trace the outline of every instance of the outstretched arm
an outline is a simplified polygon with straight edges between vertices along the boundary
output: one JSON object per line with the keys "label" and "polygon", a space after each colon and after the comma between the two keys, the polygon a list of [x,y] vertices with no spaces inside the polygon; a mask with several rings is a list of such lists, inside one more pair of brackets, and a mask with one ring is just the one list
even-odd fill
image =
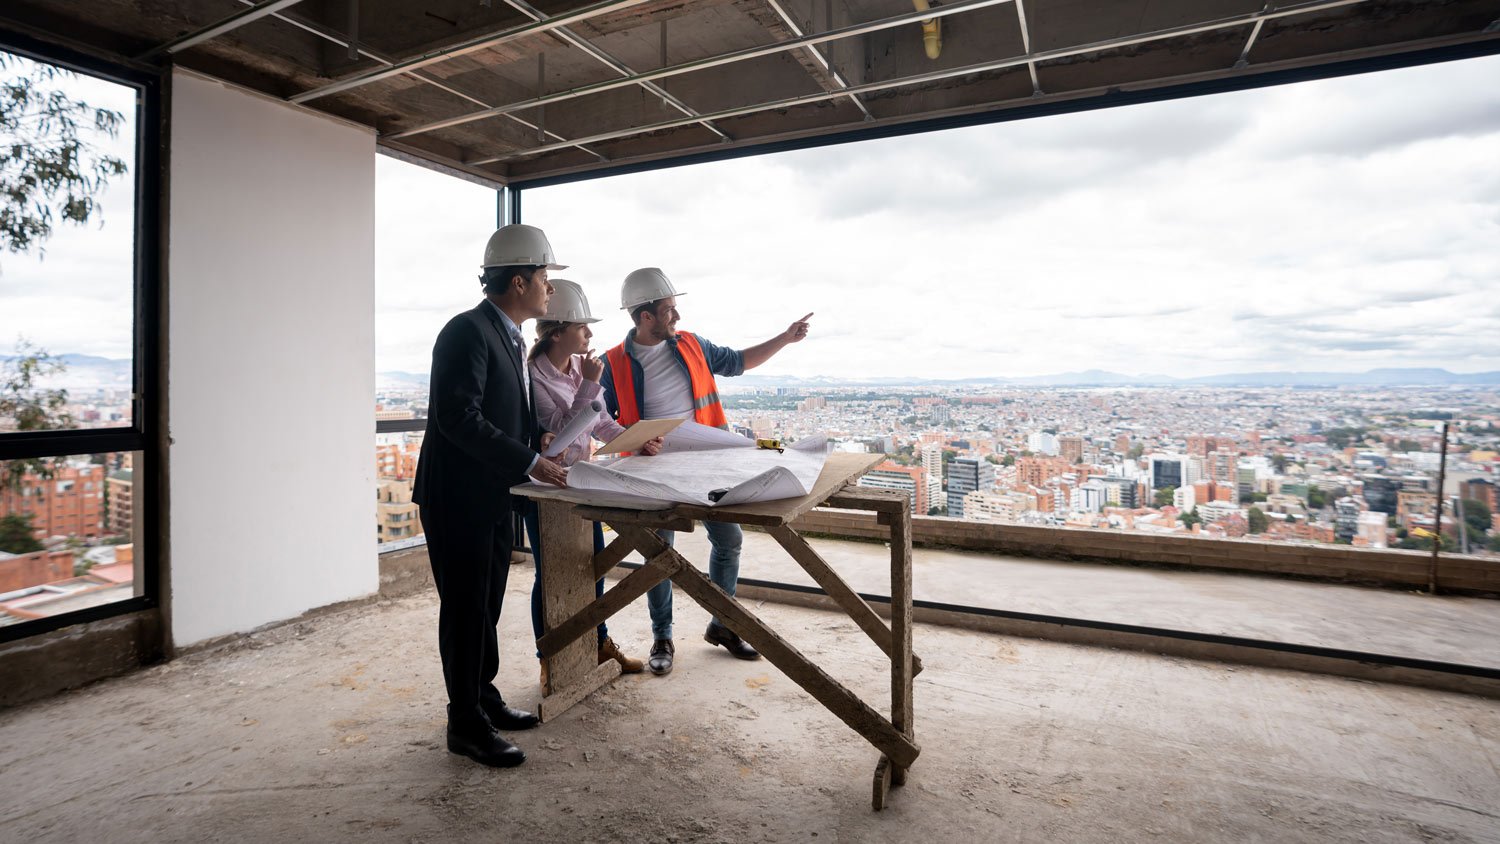
{"label": "outstretched arm", "polygon": [[808,320],[814,314],[810,313],[789,326],[787,330],[760,344],[742,350],[744,369],[752,369],[770,360],[775,354],[788,345],[798,342],[806,337],[809,329]]}

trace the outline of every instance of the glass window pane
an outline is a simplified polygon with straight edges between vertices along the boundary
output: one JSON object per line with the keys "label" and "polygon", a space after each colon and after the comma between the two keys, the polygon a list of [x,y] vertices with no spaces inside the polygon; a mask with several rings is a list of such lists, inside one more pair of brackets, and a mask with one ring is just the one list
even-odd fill
{"label": "glass window pane", "polygon": [[0,462],[0,626],[97,606],[144,594],[142,514],[134,480],[143,466],[139,451]]}
{"label": "glass window pane", "polygon": [[6,109],[0,129],[0,149],[27,148],[21,156],[0,156],[0,173],[8,187],[54,174],[59,157],[77,162],[68,169],[77,179],[50,192],[38,188],[22,200],[0,198],[15,221],[0,229],[0,431],[124,427],[132,425],[135,224],[136,92],[132,88],[0,51],[0,84],[6,95]]}

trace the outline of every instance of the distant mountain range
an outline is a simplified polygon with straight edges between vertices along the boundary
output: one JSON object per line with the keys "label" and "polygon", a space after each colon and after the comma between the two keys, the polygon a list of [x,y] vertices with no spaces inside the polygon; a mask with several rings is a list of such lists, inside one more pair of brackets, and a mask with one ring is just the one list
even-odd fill
{"label": "distant mountain range", "polygon": [[[824,376],[803,377],[748,374],[730,380],[735,387],[783,387],[805,389],[844,387],[953,386],[1067,387],[1192,386],[1230,387],[1366,387],[1500,385],[1500,371],[1473,373],[1454,373],[1438,368],[1384,368],[1361,372],[1306,372],[1284,371],[1226,374],[1188,378],[1151,374],[1130,375],[1100,370],[1092,370],[1026,377],[988,377],[957,379],[932,379],[903,377],[843,378]],[[382,389],[415,388],[427,384],[427,375],[401,372],[378,373],[378,383]]]}
{"label": "distant mountain range", "polygon": [[[1440,368],[1386,368],[1357,372],[1308,372],[1286,371],[1223,374],[1182,379],[1158,374],[1123,374],[1099,369],[1039,376],[942,379],[899,377],[853,378],[784,376],[749,374],[731,380],[733,386],[801,388],[929,386],[1089,387],[1168,386],[1269,387],[1364,387],[1500,385],[1500,371],[1456,374]],[[65,353],[57,357],[67,365],[67,371],[47,384],[72,390],[127,389],[131,386],[131,361]],[[376,373],[377,390],[408,390],[425,388],[428,374],[388,371]],[[0,356],[0,361],[10,361],[10,357]]]}
{"label": "distant mountain range", "polygon": [[[132,362],[127,359],[115,359],[79,354],[64,354],[53,356],[66,365],[66,369],[61,375],[43,380],[42,386],[53,388],[62,388],[74,391],[88,391],[106,389],[131,390],[132,384]],[[0,360],[7,363],[14,360],[14,356],[0,355]]]}

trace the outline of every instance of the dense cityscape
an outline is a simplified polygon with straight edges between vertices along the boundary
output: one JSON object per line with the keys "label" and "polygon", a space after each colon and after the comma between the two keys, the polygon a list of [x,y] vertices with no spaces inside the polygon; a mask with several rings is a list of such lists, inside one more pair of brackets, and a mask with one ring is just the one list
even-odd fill
{"label": "dense cityscape", "polygon": [[[1444,422],[1450,430],[1440,543],[1446,552],[1500,556],[1500,516],[1495,483],[1500,472],[1500,389],[1480,386],[1428,388],[1024,387],[978,386],[730,387],[724,400],[732,422],[745,435],[791,440],[827,434],[832,449],[887,455],[860,483],[907,492],[915,515],[1010,524],[1103,529],[1282,543],[1334,543],[1367,548],[1430,549],[1439,535],[1437,481]],[[123,453],[7,463],[0,493],[0,625],[134,595],[133,454]],[[410,431],[375,435],[376,542],[411,542],[422,534],[411,491],[422,433]],[[129,392],[105,389],[75,393],[64,410],[78,427],[116,426],[129,419]],[[425,416],[426,387],[415,384],[379,391],[376,420],[413,420]]]}
{"label": "dense cityscape", "polygon": [[[1442,534],[1443,551],[1500,554],[1495,478],[1500,461],[1500,391],[1492,387],[1392,388],[1243,388],[1197,387],[1008,388],[990,386],[832,387],[812,389],[781,387],[726,389],[725,405],[742,434],[791,440],[826,433],[835,449],[888,455],[861,483],[908,492],[916,515],[1005,523],[1124,530],[1289,543],[1334,543],[1371,548],[1430,549],[1437,534],[1437,483],[1443,423],[1449,428]],[[409,490],[421,433],[379,436],[380,541],[407,540],[420,532]],[[422,418],[425,391],[393,389],[381,393],[378,417],[388,419]]]}

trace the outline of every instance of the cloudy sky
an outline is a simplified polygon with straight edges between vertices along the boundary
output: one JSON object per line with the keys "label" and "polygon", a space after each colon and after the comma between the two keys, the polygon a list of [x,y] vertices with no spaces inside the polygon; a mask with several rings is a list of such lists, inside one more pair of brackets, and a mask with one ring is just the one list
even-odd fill
{"label": "cloudy sky", "polygon": [[[1389,73],[842,146],[592,181],[524,193],[524,220],[545,228],[570,277],[584,285],[602,322],[600,347],[614,344],[629,328],[618,307],[619,281],[636,266],[660,265],[682,290],[683,325],[719,343],[743,346],[768,338],[805,312],[815,311],[813,336],[762,367],[766,374],[956,377],[1043,374],[1091,368],[1184,376],[1283,369],[1361,370],[1386,366],[1443,366],[1459,372],[1500,369],[1500,86],[1500,57]],[[380,368],[422,371],[429,340],[449,309],[429,310],[436,286],[464,285],[487,232],[447,228],[436,197],[414,213],[381,201]],[[379,166],[381,200],[432,181],[408,166],[384,159]],[[478,188],[468,206],[476,220],[494,216],[491,195]]]}
{"label": "cloudy sky", "polygon": [[42,251],[16,255],[0,250],[0,355],[12,354],[19,336],[53,353],[81,353],[129,359],[132,345],[133,249],[134,208],[132,190],[136,125],[132,89],[80,75],[61,86],[71,96],[95,106],[120,112],[127,120],[115,139],[85,131],[81,136],[100,152],[126,160],[132,175],[115,179],[99,198],[103,213],[84,227],[53,221],[53,236],[43,244]]}
{"label": "cloudy sky", "polygon": [[[683,290],[683,326],[723,345],[753,345],[813,310],[813,335],[761,368],[767,374],[948,377],[1044,374],[1092,368],[1183,376],[1282,369],[1359,371],[1383,366],[1438,366],[1464,372],[1500,369],[1500,86],[1500,57],[1350,78],[672,169],[526,192],[524,220],[546,229],[569,277],[583,284],[596,308],[600,350],[623,337],[629,322],[617,308],[619,282],[635,266],[660,265]],[[449,315],[478,301],[477,264],[496,217],[494,192],[381,157],[377,159],[377,370],[426,372],[433,337]],[[108,194],[104,228],[61,230],[42,261],[0,255],[0,347],[22,332],[53,351],[125,356],[129,347],[128,191]]]}

